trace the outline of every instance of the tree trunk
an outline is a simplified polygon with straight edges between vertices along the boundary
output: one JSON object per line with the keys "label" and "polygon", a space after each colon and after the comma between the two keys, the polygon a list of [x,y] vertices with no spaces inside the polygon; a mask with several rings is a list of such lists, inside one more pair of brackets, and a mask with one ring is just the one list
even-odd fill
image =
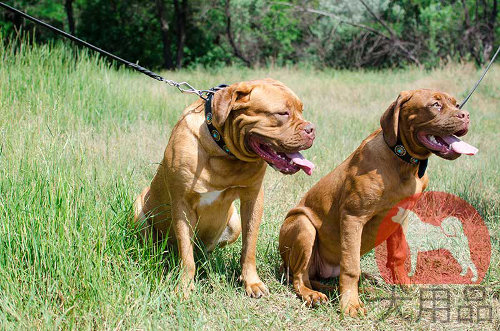
{"label": "tree trunk", "polygon": [[188,4],[188,0],[174,0],[174,8],[176,20],[177,32],[177,43],[176,62],[176,66],[179,70],[182,66],[183,58],[184,54],[183,50],[186,37],[186,30],[185,32],[186,24],[186,13]]}
{"label": "tree trunk", "polygon": [[68,24],[70,33],[74,35],[75,35],[75,25],[73,7],[73,0],[65,0],[65,3],[64,3],[67,16]]}
{"label": "tree trunk", "polygon": [[171,52],[170,51],[170,43],[171,45],[169,34],[169,25],[167,20],[165,16],[164,4],[164,0],[156,0],[156,4],[158,19],[160,23],[161,32],[163,47],[163,60],[165,69],[170,69],[174,68],[174,66]]}
{"label": "tree trunk", "polygon": [[[465,47],[469,53],[473,58],[477,65],[481,65],[481,57],[476,50],[477,37],[476,34],[476,26],[472,24],[471,19],[467,5],[466,0],[461,0],[464,13],[464,17],[463,42]],[[477,8],[477,0],[476,2],[476,10]],[[476,14],[476,21],[477,19],[477,12]]]}
{"label": "tree trunk", "polygon": [[244,62],[247,67],[251,67],[251,62],[246,58],[243,55],[237,46],[232,35],[231,24],[231,23],[230,0],[226,0],[225,3],[226,26],[226,33],[231,46],[233,48],[233,52],[235,56],[239,58]]}
{"label": "tree trunk", "polygon": [[495,43],[495,30],[496,20],[498,13],[498,4],[497,0],[494,0],[492,6],[491,12],[489,14],[489,17],[487,17],[487,13],[485,13],[485,19],[488,28],[487,31],[487,35],[485,38],[483,54],[484,61],[488,61],[496,50],[494,49]]}

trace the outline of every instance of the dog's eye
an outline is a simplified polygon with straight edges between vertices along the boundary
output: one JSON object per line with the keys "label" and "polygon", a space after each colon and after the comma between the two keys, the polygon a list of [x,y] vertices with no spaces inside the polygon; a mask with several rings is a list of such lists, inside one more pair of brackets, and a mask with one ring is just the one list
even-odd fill
{"label": "dog's eye", "polygon": [[438,108],[438,110],[441,110],[441,106],[439,102],[436,102],[432,104],[432,107]]}
{"label": "dog's eye", "polygon": [[287,111],[283,111],[285,112],[280,112],[276,114],[278,115],[285,116],[289,116],[289,112]]}

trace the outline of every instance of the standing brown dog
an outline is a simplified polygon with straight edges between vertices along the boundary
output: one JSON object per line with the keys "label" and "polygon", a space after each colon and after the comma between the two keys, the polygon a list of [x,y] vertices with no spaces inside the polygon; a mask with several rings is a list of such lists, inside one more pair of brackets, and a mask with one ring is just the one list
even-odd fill
{"label": "standing brown dog", "polygon": [[[242,272],[240,277],[249,296],[258,297],[268,294],[268,290],[257,274],[255,257],[256,243],[263,210],[263,180],[267,162],[282,173],[293,174],[301,169],[310,174],[314,166],[297,151],[311,147],[315,136],[313,125],[302,118],[303,104],[289,88],[278,81],[267,79],[238,83],[217,91],[209,101],[199,100],[187,108],[173,130],[161,163],[149,187],[145,188],[135,203],[135,222],[143,227],[144,235],[151,231],[154,238],[167,240],[178,247],[182,270],[182,275],[178,288],[186,297],[194,286],[195,264],[193,254],[193,242],[195,235],[210,252],[218,245],[222,246],[234,242],[243,230],[243,237],[241,259]],[[232,201],[239,198],[241,202],[241,222]]]}
{"label": "standing brown dog", "polygon": [[[401,200],[423,191],[427,187],[428,177],[424,175],[427,159],[432,153],[449,160],[455,159],[462,154],[474,154],[478,150],[455,137],[467,134],[469,126],[469,113],[459,109],[456,100],[447,94],[430,90],[415,90],[401,93],[382,116],[380,122],[382,128],[371,134],[346,160],[309,190],[296,207],[289,212],[280,232],[279,247],[284,264],[293,277],[293,287],[297,294],[310,305],[326,301],[325,295],[312,289],[311,280],[340,276],[340,305],[342,311],[352,316],[367,312],[358,296],[358,282],[360,275],[360,256],[374,248],[379,225],[388,211]],[[407,274],[404,269],[405,256],[401,256],[402,230],[387,233],[389,266],[399,283],[408,283]]]}

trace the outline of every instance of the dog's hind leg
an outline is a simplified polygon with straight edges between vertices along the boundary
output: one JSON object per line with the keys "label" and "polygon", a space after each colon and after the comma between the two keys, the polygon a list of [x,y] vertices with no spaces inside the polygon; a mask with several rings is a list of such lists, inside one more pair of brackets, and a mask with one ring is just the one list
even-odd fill
{"label": "dog's hind leg", "polygon": [[144,188],[140,195],[138,195],[134,203],[134,216],[132,225],[138,229],[140,233],[141,240],[146,241],[150,238],[155,242],[159,240],[159,236],[157,232],[153,227],[150,219],[145,211],[145,201],[149,198],[149,194],[150,186]]}
{"label": "dog's hind leg", "polygon": [[132,225],[139,231],[139,235],[142,242],[146,242],[151,239],[153,243],[157,242],[162,239],[162,234],[153,226],[151,217],[152,211],[147,209],[146,203],[150,197],[150,187],[147,185],[137,197],[134,202],[134,216]]}
{"label": "dog's hind leg", "polygon": [[293,287],[295,292],[310,306],[329,301],[326,295],[312,289],[312,285],[309,279],[309,270],[315,242],[316,234],[316,230],[309,219],[304,214],[295,214],[287,218],[281,228],[279,239],[279,249],[286,269],[288,267],[293,277]]}
{"label": "dog's hind leg", "polygon": [[227,225],[220,237],[217,243],[219,247],[223,247],[232,243],[237,240],[241,232],[241,220],[239,215],[233,203],[232,203],[228,214],[229,216]]}

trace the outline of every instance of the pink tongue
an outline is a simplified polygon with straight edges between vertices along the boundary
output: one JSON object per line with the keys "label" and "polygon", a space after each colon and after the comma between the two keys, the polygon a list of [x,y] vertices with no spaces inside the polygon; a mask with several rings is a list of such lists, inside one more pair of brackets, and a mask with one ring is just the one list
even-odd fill
{"label": "pink tongue", "polygon": [[303,157],[303,155],[299,152],[294,153],[286,154],[289,158],[303,170],[306,174],[311,175],[313,170],[315,167],[313,163]]}
{"label": "pink tongue", "polygon": [[441,137],[445,142],[449,144],[452,149],[457,153],[462,154],[473,155],[477,153],[478,149],[475,147],[466,143],[455,136],[453,135],[449,135],[451,136],[443,136]]}

